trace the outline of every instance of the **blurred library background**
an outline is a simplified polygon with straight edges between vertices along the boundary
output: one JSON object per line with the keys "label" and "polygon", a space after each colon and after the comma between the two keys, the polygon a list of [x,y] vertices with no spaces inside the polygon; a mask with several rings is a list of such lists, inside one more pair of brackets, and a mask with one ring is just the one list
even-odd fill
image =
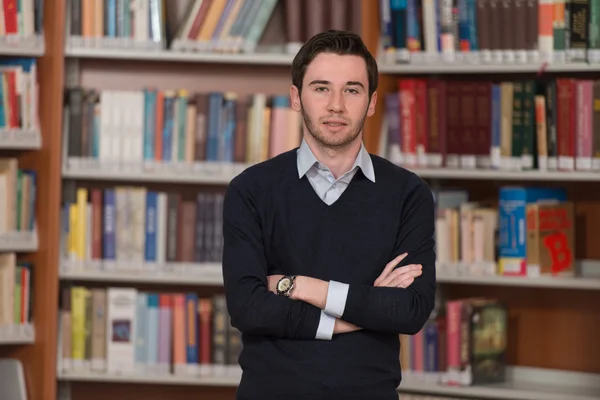
{"label": "blurred library background", "polygon": [[[327,28],[359,33],[380,64],[377,113],[366,121],[364,135],[366,149],[416,173],[430,185],[436,205],[437,303],[427,324],[415,335],[399,335],[403,379],[397,391],[401,400],[479,399],[562,400],[600,400],[600,238],[593,233],[600,224],[600,0],[2,0],[0,12],[0,400],[50,400],[143,399],[234,399],[241,372],[237,362],[242,345],[240,332],[230,324],[225,302],[221,269],[223,196],[230,180],[246,168],[300,145],[301,117],[290,107],[291,62],[304,41]],[[124,343],[109,332],[115,320],[129,321],[131,339]]]}

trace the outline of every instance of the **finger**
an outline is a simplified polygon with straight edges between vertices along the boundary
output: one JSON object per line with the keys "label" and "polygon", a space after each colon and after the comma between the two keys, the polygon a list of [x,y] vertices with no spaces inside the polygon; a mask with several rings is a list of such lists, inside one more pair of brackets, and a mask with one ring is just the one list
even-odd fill
{"label": "finger", "polygon": [[375,282],[375,284],[376,284],[389,275],[394,269],[407,255],[406,251],[405,253],[402,254],[398,256],[388,263],[380,275]]}
{"label": "finger", "polygon": [[419,264],[412,264],[405,266],[401,267],[395,270],[391,273],[384,279],[380,282],[380,286],[390,286],[390,283],[395,279],[404,275],[409,274],[413,272],[422,270],[422,266]]}
{"label": "finger", "polygon": [[390,283],[385,286],[388,287],[400,287],[405,288],[412,284],[416,278],[417,278],[422,274],[418,271],[414,271],[409,274],[402,275],[391,281],[390,282]]}
{"label": "finger", "polygon": [[414,282],[414,278],[408,278],[397,284],[395,287],[403,288],[407,288],[409,286]]}
{"label": "finger", "polygon": [[415,265],[411,264],[412,265],[403,266],[396,269],[392,271],[386,276],[379,280],[378,284],[375,286],[387,286],[391,280],[400,275],[408,272],[414,269],[415,269]]}
{"label": "finger", "polygon": [[397,280],[393,281],[390,283],[390,287],[402,287],[406,288],[407,287],[414,282],[415,279],[422,275],[422,271],[414,271],[410,273],[411,274],[401,276]]}
{"label": "finger", "polygon": [[422,273],[419,271],[411,271],[410,273],[404,274],[393,279],[388,282],[385,286],[386,287],[399,287],[399,285],[403,282],[407,280],[413,280],[420,276]]}

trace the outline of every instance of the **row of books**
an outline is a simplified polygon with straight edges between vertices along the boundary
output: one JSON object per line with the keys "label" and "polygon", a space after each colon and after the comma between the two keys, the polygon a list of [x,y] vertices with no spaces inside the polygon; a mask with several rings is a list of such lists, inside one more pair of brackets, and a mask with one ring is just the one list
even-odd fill
{"label": "row of books", "polygon": [[559,0],[477,0],[473,1],[459,0],[410,0],[406,1],[380,0],[381,40],[388,61],[394,63],[410,61],[413,53],[423,53],[424,57],[441,55],[443,60],[454,61],[460,54],[474,55],[484,61],[506,62],[549,61],[600,61],[600,19],[596,18],[599,5],[595,1],[570,3]]}
{"label": "row of books", "polygon": [[19,38],[29,38],[43,33],[43,14],[44,0],[4,0],[0,6],[0,37],[10,37],[16,40]]}
{"label": "row of books", "polygon": [[151,169],[155,162],[162,164],[188,164],[199,161],[254,163],[265,160],[300,145],[301,123],[300,115],[290,107],[289,95],[271,96],[262,93],[247,95],[225,92],[190,93],[185,90],[171,90],[163,91],[152,88],[136,91],[102,90],[78,88],[69,89],[65,109],[65,134],[68,139],[68,155],[72,158],[87,158],[111,168],[119,166],[130,171],[144,167]]}
{"label": "row of books", "polygon": [[301,1],[279,0],[183,0],[176,2],[167,2],[163,0],[98,0],[92,1],[74,0],[67,6],[69,42],[72,45],[113,47],[143,47],[181,51],[229,53],[254,53],[261,41],[276,41],[278,46],[285,43],[285,49],[277,49],[294,55],[309,37],[328,29],[350,30],[360,33],[360,0],[311,0]]}
{"label": "row of books", "polygon": [[19,231],[30,231],[34,230],[36,221],[36,199],[37,173],[33,170],[19,168],[17,158],[0,158],[0,233],[5,233]]}
{"label": "row of books", "polygon": [[117,186],[102,188],[79,188],[65,200],[61,214],[61,255],[64,259],[72,261],[111,261],[123,263],[138,267],[145,263],[152,263],[162,265],[166,263],[196,263],[221,262],[223,244],[222,231],[222,211],[224,195],[220,193],[204,192],[190,193],[153,191],[143,187]]}
{"label": "row of books", "polygon": [[[469,200],[468,192],[461,190],[441,190],[436,193],[436,254],[439,271],[446,274],[455,275],[459,272],[471,275],[542,276],[575,276],[575,221],[574,204],[567,199],[566,191],[562,188],[527,187],[507,186],[499,189],[498,201],[493,204],[473,201]],[[466,266],[469,271],[455,271],[458,265]]]}
{"label": "row of books", "polygon": [[600,170],[600,139],[599,133],[600,114],[596,106],[600,93],[600,81],[589,79],[561,78],[545,80],[518,80],[512,81],[468,80],[403,78],[398,81],[398,91],[385,96],[385,122],[382,134],[389,159],[409,167],[487,168],[509,170]]}
{"label": "row of books", "polygon": [[257,46],[279,0],[265,0],[261,1],[245,0],[191,0],[188,4],[187,17],[179,27],[172,48],[176,50],[193,50],[207,52],[240,53],[253,53]]}
{"label": "row of books", "polygon": [[161,0],[71,0],[66,2],[67,30],[70,36],[89,41],[92,45],[94,40],[105,38],[109,39],[128,38],[133,43],[141,43],[154,45],[154,48],[163,48],[166,42],[166,22],[165,7],[168,2]]}
{"label": "row of books", "polygon": [[22,325],[27,323],[31,323],[33,319],[32,304],[32,292],[33,268],[32,264],[18,259],[15,253],[0,253],[0,328],[10,326]]}
{"label": "row of books", "polygon": [[0,60],[0,129],[29,129],[34,130],[40,128],[38,111],[39,109],[39,89],[37,60],[34,58],[6,58]]}
{"label": "row of books", "polygon": [[400,363],[404,376],[411,376],[437,383],[458,386],[465,386],[505,382],[506,378],[506,353],[508,342],[508,308],[496,299],[483,297],[484,298],[460,298],[446,301],[436,309],[421,331],[414,335],[400,335]]}
{"label": "row of books", "polygon": [[59,315],[60,320],[59,353],[61,369],[65,371],[85,371],[103,373],[197,376],[207,374],[228,374],[229,367],[237,366],[238,357],[242,347],[241,334],[235,327],[231,326],[224,295],[220,294],[204,297],[192,292],[150,292],[127,287],[89,288],[81,285],[62,288]]}

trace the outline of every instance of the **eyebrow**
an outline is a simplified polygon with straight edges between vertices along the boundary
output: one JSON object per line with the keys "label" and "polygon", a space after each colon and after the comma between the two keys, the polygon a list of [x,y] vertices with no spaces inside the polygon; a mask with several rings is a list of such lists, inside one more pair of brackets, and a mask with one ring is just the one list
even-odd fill
{"label": "eyebrow", "polygon": [[[315,85],[326,85],[331,84],[331,82],[326,80],[314,80],[308,84],[310,85],[308,86]],[[357,81],[349,81],[345,83],[350,86],[358,86],[364,89],[364,85],[361,82]]]}

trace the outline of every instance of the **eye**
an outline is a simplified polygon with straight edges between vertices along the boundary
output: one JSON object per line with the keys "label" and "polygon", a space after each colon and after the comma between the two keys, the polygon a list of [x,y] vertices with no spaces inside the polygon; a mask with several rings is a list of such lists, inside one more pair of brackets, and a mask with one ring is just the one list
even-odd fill
{"label": "eye", "polygon": [[350,92],[352,94],[357,94],[359,93],[358,90],[350,88],[349,90],[348,88],[348,92]]}
{"label": "eye", "polygon": [[327,88],[325,87],[316,87],[315,91],[320,92],[327,90]]}

